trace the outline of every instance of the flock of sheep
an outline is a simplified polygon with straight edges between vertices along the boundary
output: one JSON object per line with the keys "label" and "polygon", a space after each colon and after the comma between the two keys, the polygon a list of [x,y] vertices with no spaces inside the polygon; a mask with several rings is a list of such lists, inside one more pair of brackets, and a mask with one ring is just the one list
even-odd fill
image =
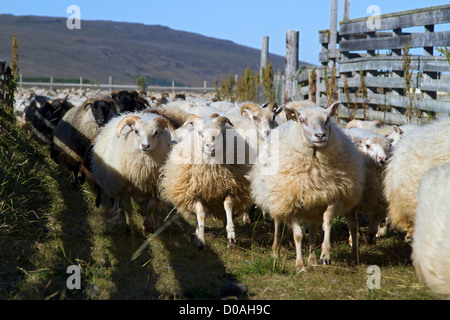
{"label": "flock of sheep", "polygon": [[277,256],[280,244],[279,232],[284,221],[292,227],[296,251],[296,265],[299,270],[305,268],[302,252],[302,220],[307,223],[310,246],[308,264],[316,264],[315,246],[317,230],[323,228],[323,240],[320,258],[322,263],[330,264],[331,222],[339,215],[345,216],[349,229],[353,257],[359,262],[357,234],[357,213],[369,215],[370,219],[367,235],[368,243],[375,243],[382,221],[406,232],[413,248],[412,260],[419,277],[445,298],[450,298],[450,202],[450,117],[437,119],[424,126],[394,126],[375,121],[352,120],[343,126],[334,121],[339,105],[338,101],[327,108],[316,106],[310,101],[290,102],[283,106],[268,102],[261,106],[252,102],[240,103],[217,101],[211,97],[178,95],[170,99],[168,94],[157,97],[134,91],[116,91],[79,95],[67,92],[52,98],[34,93],[24,93],[16,99],[15,111],[20,124],[34,132],[39,139],[50,145],[52,159],[71,170],[76,187],[90,179],[97,191],[96,205],[100,207],[102,195],[110,198],[113,210],[125,210],[127,225],[131,233],[132,199],[141,205],[146,214],[144,225],[146,231],[155,230],[154,213],[174,208],[181,214],[195,213],[197,220],[197,248],[202,249],[206,246],[205,221],[206,213],[222,218],[229,243],[235,242],[237,238],[233,220],[240,215],[248,222],[250,212],[256,209],[271,215],[275,228],[272,255]]}

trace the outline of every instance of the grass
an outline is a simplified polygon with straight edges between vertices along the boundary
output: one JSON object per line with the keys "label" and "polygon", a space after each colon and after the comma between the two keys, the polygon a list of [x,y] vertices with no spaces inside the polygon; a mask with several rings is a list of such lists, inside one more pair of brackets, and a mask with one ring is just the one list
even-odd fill
{"label": "grass", "polygon": [[[427,300],[439,298],[418,280],[410,260],[410,246],[403,241],[403,234],[393,232],[373,246],[360,244],[361,262],[358,266],[352,262],[345,221],[337,219],[333,225],[331,266],[309,266],[300,273],[295,268],[295,249],[290,228],[285,229],[279,259],[274,261],[270,256],[273,233],[272,220],[260,218],[249,224],[244,224],[240,218],[236,220],[237,243],[231,248],[227,247],[225,229],[221,222],[209,217],[206,221],[207,249],[198,252],[195,243],[195,217],[177,219],[150,241],[134,261],[131,255],[151,236],[141,231],[143,219],[138,213],[133,216],[134,236],[127,236],[124,214],[114,215],[103,207],[95,208],[95,193],[88,182],[79,191],[72,188],[70,174],[50,160],[48,149],[17,128],[13,119],[0,107],[0,196],[0,299],[14,300],[33,299],[41,300],[46,299],[82,300],[131,299],[171,300],[178,299],[218,299],[221,287],[230,282],[247,283],[248,295],[243,299],[276,300],[302,300],[306,299],[335,300]],[[81,290],[67,290],[67,267],[74,264],[81,268]],[[366,284],[368,278],[367,267],[375,264],[381,269],[381,289],[369,290]],[[307,239],[304,244],[304,257],[307,252]],[[168,213],[162,213],[161,222]],[[319,246],[316,251],[319,257]]]}

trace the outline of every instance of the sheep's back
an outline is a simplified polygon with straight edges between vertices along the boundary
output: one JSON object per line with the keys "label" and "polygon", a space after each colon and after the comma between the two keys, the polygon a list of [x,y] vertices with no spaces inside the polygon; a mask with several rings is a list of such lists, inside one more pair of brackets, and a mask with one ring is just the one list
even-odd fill
{"label": "sheep's back", "polygon": [[410,233],[414,226],[415,211],[417,204],[417,200],[416,195],[419,182],[424,173],[430,168],[450,161],[450,120],[446,119],[412,130],[399,141],[391,158],[387,165],[384,183],[384,194],[388,203],[388,212],[394,225]]}
{"label": "sheep's back", "polygon": [[450,192],[450,163],[445,165],[439,166],[431,169],[425,173],[419,184],[417,196],[418,202],[415,219],[415,227],[412,248],[412,256],[413,264],[420,279],[425,281],[432,290],[442,295],[448,299],[450,298],[450,237],[448,231],[450,227],[450,199],[448,196]]}
{"label": "sheep's back", "polygon": [[161,170],[160,189],[161,196],[164,200],[173,204],[178,210],[183,211],[195,212],[195,204],[199,199],[214,214],[219,215],[223,215],[223,201],[229,195],[233,195],[236,200],[233,207],[233,212],[238,213],[246,209],[251,203],[249,183],[245,176],[247,172],[247,167],[243,165],[211,164],[190,164],[192,163],[178,164],[170,158]]}

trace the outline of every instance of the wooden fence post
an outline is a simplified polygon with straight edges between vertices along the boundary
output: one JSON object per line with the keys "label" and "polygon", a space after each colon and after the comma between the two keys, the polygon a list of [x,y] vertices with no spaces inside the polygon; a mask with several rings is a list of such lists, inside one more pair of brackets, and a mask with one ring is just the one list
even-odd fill
{"label": "wooden fence post", "polygon": [[113,88],[112,87],[113,81],[113,77],[111,74],[109,77],[109,91],[111,92]]}
{"label": "wooden fence post", "polygon": [[50,79],[50,90],[53,90],[53,77],[51,74]]}
{"label": "wooden fence post", "polygon": [[334,62],[337,57],[337,31],[338,9],[338,0],[331,0],[330,24],[330,31],[329,56]]}
{"label": "wooden fence post", "polygon": [[262,69],[265,68],[266,64],[268,60],[268,54],[269,38],[268,36],[264,36],[262,42],[261,56],[260,67],[260,76],[262,76]]}
{"label": "wooden fence post", "polygon": [[295,82],[293,78],[298,70],[299,44],[299,31],[295,30],[287,30],[286,39],[286,46],[285,69],[285,80],[284,99],[283,103],[291,101],[294,93],[294,88]]}
{"label": "wooden fence post", "polygon": [[343,21],[347,21],[350,20],[350,0],[344,0],[343,7]]}

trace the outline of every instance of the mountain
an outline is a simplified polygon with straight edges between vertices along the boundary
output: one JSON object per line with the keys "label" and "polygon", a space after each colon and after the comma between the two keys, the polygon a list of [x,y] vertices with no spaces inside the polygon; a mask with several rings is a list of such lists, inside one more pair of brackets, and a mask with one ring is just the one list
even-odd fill
{"label": "mountain", "polygon": [[[101,83],[107,83],[110,75],[114,77],[114,83],[135,84],[136,76],[144,76],[158,83],[171,83],[173,79],[176,83],[191,86],[202,86],[205,79],[211,87],[215,76],[219,82],[225,74],[243,74],[246,67],[259,70],[260,50],[236,44],[231,41],[217,39],[188,32],[174,30],[164,26],[106,21],[81,21],[81,29],[67,29],[66,18],[57,18],[29,16],[0,15],[0,58],[10,63],[12,36],[16,32],[19,42],[19,68],[24,78],[48,77],[52,74],[55,79],[76,79],[80,77]],[[284,70],[284,57],[269,53],[269,59],[275,70]]]}

